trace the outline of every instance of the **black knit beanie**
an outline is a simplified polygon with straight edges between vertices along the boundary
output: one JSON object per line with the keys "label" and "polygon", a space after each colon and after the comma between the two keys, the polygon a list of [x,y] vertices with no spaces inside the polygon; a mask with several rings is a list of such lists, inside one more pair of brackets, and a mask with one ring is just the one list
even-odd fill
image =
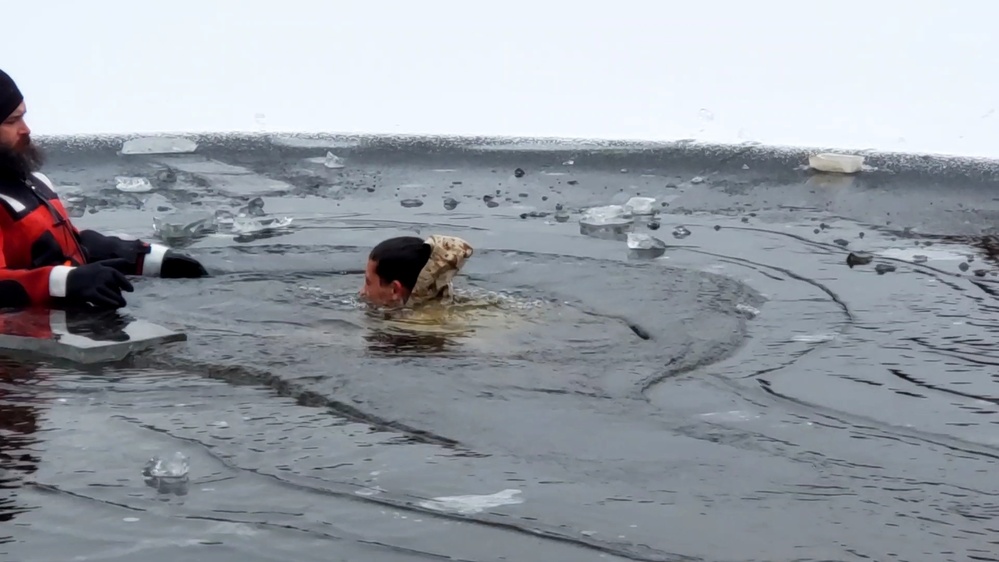
{"label": "black knit beanie", "polygon": [[12,114],[23,101],[23,96],[12,78],[4,71],[0,69],[0,121],[4,120]]}

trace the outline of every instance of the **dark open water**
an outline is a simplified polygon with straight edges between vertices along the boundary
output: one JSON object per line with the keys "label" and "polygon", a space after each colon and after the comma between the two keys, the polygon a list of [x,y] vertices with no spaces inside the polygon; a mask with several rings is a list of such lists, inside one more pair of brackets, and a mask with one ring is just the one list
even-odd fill
{"label": "dark open water", "polygon": [[[288,140],[217,139],[182,157],[116,155],[120,142],[51,144],[49,172],[83,226],[155,239],[154,218],[210,216],[262,196],[266,218],[292,217],[290,227],[266,236],[221,232],[175,243],[203,260],[215,276],[196,281],[140,280],[125,313],[189,333],[189,340],[115,365],[87,368],[43,362],[7,362],[0,383],[0,559],[13,561],[118,560],[170,561],[359,560],[567,561],[606,560],[814,561],[821,560],[999,560],[999,402],[995,268],[972,243],[994,227],[998,208],[993,172],[969,165],[948,170],[919,159],[889,162],[852,180],[830,181],[795,168],[803,159],[732,151],[511,148],[392,141],[332,143],[345,168],[324,168],[325,147],[290,146]],[[452,317],[448,333],[406,335],[364,316],[354,301],[367,251],[381,239],[403,233],[460,235],[478,250],[457,286],[497,304]],[[660,260],[630,259],[624,242],[580,235],[579,209],[622,202],[638,194],[658,198],[661,228],[635,227],[671,245]],[[190,457],[190,482],[183,496],[147,486],[141,473],[147,458],[179,451]],[[150,193],[116,191],[115,176],[147,177],[156,188]],[[874,263],[849,269],[845,258],[851,250],[874,252]],[[567,223],[553,220],[557,203],[572,212]],[[692,233],[683,239],[671,235],[680,224]],[[896,270],[878,275],[875,264],[893,264]]]}

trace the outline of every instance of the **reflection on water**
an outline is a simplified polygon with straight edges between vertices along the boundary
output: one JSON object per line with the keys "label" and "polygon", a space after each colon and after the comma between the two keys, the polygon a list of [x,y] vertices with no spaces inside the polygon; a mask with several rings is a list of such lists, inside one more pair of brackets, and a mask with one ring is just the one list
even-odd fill
{"label": "reflection on water", "polygon": [[452,338],[446,335],[432,334],[407,333],[403,331],[393,332],[388,330],[372,329],[363,336],[367,344],[368,351],[377,354],[432,354],[450,351],[458,345]]}
{"label": "reflection on water", "polygon": [[452,303],[427,303],[415,308],[384,309],[365,305],[364,309],[367,331],[364,338],[368,345],[368,351],[380,354],[436,354],[453,351],[462,346],[473,346],[484,344],[495,350],[514,332],[527,324],[542,322],[546,319],[541,314],[541,301],[530,300],[473,287],[456,290]]}
{"label": "reflection on water", "polygon": [[[8,523],[21,514],[33,508],[18,502],[18,490],[23,486],[26,477],[35,473],[40,459],[32,452],[38,441],[37,435],[39,423],[39,399],[30,388],[36,383],[37,366],[30,364],[20,364],[8,359],[0,359],[0,523]],[[0,532],[0,542],[7,542],[13,539]]]}

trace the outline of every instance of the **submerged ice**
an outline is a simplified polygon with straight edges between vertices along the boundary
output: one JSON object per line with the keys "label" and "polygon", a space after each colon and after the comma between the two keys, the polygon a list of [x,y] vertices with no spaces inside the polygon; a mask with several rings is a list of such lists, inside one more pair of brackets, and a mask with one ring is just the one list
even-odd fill
{"label": "submerged ice", "polygon": [[179,211],[154,217],[154,231],[163,240],[190,240],[204,235],[218,233],[240,235],[245,235],[271,231],[289,226],[294,219],[287,217],[268,217],[264,209],[264,200],[260,197],[256,197],[234,211],[224,208],[213,211]]}

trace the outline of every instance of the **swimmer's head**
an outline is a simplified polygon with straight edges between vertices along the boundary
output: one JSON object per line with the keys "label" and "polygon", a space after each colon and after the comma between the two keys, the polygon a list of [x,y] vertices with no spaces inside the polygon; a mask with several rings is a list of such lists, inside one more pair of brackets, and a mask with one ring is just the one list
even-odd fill
{"label": "swimmer's head", "polygon": [[400,306],[406,303],[416,284],[421,271],[426,265],[434,248],[418,237],[396,237],[381,242],[370,252],[365,273],[364,284],[360,292],[360,297],[369,303],[379,306]]}

